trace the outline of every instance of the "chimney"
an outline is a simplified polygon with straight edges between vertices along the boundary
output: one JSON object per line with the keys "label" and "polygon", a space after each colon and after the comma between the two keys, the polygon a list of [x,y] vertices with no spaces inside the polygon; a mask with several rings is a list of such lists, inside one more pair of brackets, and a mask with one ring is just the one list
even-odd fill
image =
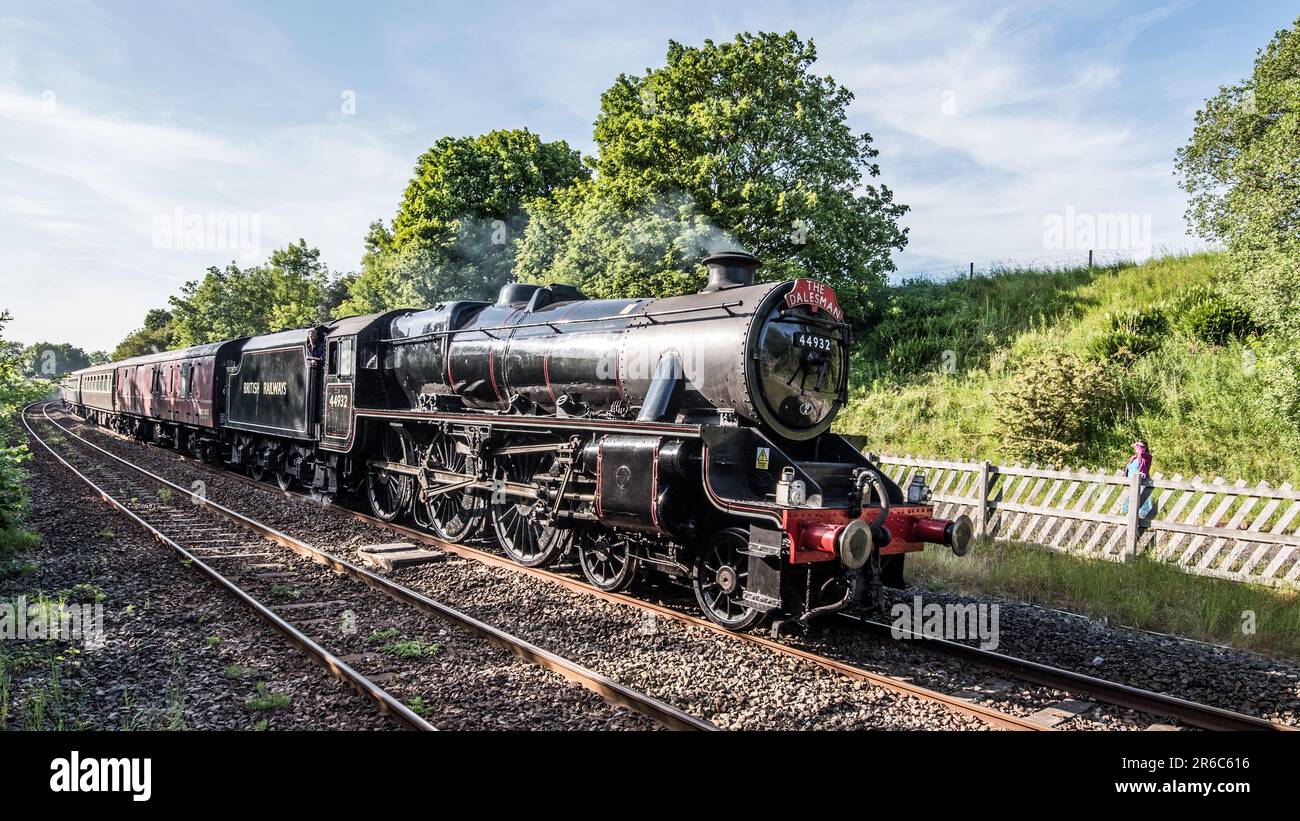
{"label": "chimney", "polygon": [[709,282],[702,292],[707,293],[729,288],[753,285],[755,270],[762,264],[756,256],[742,251],[728,251],[709,255],[702,260],[709,270]]}

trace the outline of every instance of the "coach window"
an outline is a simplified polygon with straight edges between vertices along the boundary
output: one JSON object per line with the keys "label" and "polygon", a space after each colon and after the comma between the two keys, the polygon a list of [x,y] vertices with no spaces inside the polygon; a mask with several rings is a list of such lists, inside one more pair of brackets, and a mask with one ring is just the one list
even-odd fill
{"label": "coach window", "polygon": [[190,391],[190,383],[193,366],[188,364],[182,366],[181,373],[180,398],[188,398]]}
{"label": "coach window", "polygon": [[354,359],[353,355],[355,339],[350,337],[339,341],[339,365],[338,372],[340,376],[351,376],[354,372]]}

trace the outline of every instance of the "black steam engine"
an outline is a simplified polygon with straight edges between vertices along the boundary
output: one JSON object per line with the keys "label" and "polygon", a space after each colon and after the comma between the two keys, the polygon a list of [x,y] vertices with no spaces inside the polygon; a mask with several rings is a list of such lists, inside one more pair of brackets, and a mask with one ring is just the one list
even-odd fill
{"label": "black steam engine", "polygon": [[[240,352],[225,363],[224,412],[213,424],[224,461],[328,494],[351,490],[385,521],[408,517],[446,541],[460,542],[489,532],[512,559],[527,566],[544,566],[573,555],[590,583],[606,591],[624,590],[644,574],[657,571],[693,587],[701,609],[714,621],[735,630],[750,627],[772,612],[804,620],[869,599],[874,587],[900,579],[903,554],[937,542],[964,554],[971,536],[970,521],[933,519],[928,489],[917,483],[905,493],[830,427],[846,397],[850,329],[830,287],[808,279],[754,285],[755,257],[735,252],[708,256],[709,285],[697,294],[658,299],[590,300],[568,285],[507,284],[495,303],[463,301],[338,321],[324,327],[225,343]],[[147,415],[129,425],[135,435],[169,443],[192,440]],[[76,394],[68,403],[87,411]]]}

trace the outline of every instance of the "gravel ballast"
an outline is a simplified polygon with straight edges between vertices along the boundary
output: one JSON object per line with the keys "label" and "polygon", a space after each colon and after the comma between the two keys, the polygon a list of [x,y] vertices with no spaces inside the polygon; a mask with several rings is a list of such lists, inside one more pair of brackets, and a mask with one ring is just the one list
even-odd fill
{"label": "gravel ballast", "polygon": [[[449,555],[431,564],[391,574],[406,585],[463,610],[726,727],[780,729],[982,727],[983,723],[935,705],[846,678],[808,663],[775,656],[768,651],[720,635],[575,592],[508,570]],[[90,429],[93,441],[183,483],[202,477],[208,484],[210,498],[239,510],[251,511],[289,533],[355,562],[360,547],[397,539],[392,533],[311,503],[248,484],[215,469]],[[1027,715],[1070,695],[1020,682],[1009,682],[979,667],[924,654],[902,642],[884,642],[827,626],[802,642],[819,652],[933,688],[961,694],[1005,712]],[[1106,705],[1093,705],[1081,715],[1059,726],[1073,728],[1138,729],[1160,720]],[[1046,645],[1062,639],[1049,631],[1079,631],[1078,619],[1062,619],[1036,626]],[[1022,628],[1002,602],[1002,650],[1009,651],[1008,638]],[[1196,664],[1204,646],[1188,643],[1184,664]],[[665,603],[690,609],[690,600],[672,592]],[[639,590],[638,595],[654,599],[655,591]]]}
{"label": "gravel ballast", "polygon": [[[148,720],[125,716],[126,726],[193,728],[355,729],[396,727],[369,701],[335,680],[225,592],[125,517],[96,499],[88,487],[33,443],[37,458],[32,524],[44,536],[35,571],[20,575],[6,597],[67,588],[92,578],[102,593],[106,614],[106,646],[84,654],[62,654],[71,673],[58,682],[75,726],[113,728],[122,711],[97,699],[118,697]],[[379,674],[384,688],[441,729],[653,729],[655,723],[627,710],[610,706],[594,693],[521,659],[473,634],[394,602],[380,593],[268,542],[249,550],[277,552],[274,557],[219,563],[219,570],[260,601],[275,608],[333,653],[367,675]],[[143,478],[141,488],[126,491],[133,509],[146,510],[150,522],[168,518],[163,503],[148,500]],[[33,695],[18,701],[41,704],[42,685],[34,672],[18,683]],[[91,458],[82,445],[55,444],[75,466]],[[184,546],[200,551],[223,540],[215,531]],[[224,521],[206,512],[207,528]],[[182,516],[195,510],[176,498]],[[244,542],[250,534],[227,523]]]}

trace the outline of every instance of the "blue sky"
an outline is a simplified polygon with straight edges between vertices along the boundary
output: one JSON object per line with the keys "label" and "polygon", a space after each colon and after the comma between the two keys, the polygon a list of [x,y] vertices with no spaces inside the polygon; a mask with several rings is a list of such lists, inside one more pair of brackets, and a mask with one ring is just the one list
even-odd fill
{"label": "blue sky", "polygon": [[[72,342],[88,349],[110,349],[183,282],[227,261],[257,262],[273,248],[303,236],[338,271],[357,268],[368,222],[392,216],[417,155],[439,137],[524,126],[589,153],[600,93],[620,74],[662,65],[668,40],[728,39],[739,31],[794,30],[819,46],[819,69],[856,93],[850,124],[875,136],[884,181],[909,206],[910,245],[896,260],[905,271],[973,260],[1043,257],[1058,250],[1045,244],[1044,219],[1053,214],[1141,215],[1155,244],[1184,242],[1183,199],[1172,175],[1172,153],[1190,133],[1194,112],[1219,86],[1248,76],[1255,51],[1296,18],[1296,6],[1282,2],[1135,2],[657,3],[156,3],[3,2],[0,8],[0,306],[15,314],[7,338]],[[195,216],[242,215],[250,242],[224,247],[170,247],[158,230]]]}

